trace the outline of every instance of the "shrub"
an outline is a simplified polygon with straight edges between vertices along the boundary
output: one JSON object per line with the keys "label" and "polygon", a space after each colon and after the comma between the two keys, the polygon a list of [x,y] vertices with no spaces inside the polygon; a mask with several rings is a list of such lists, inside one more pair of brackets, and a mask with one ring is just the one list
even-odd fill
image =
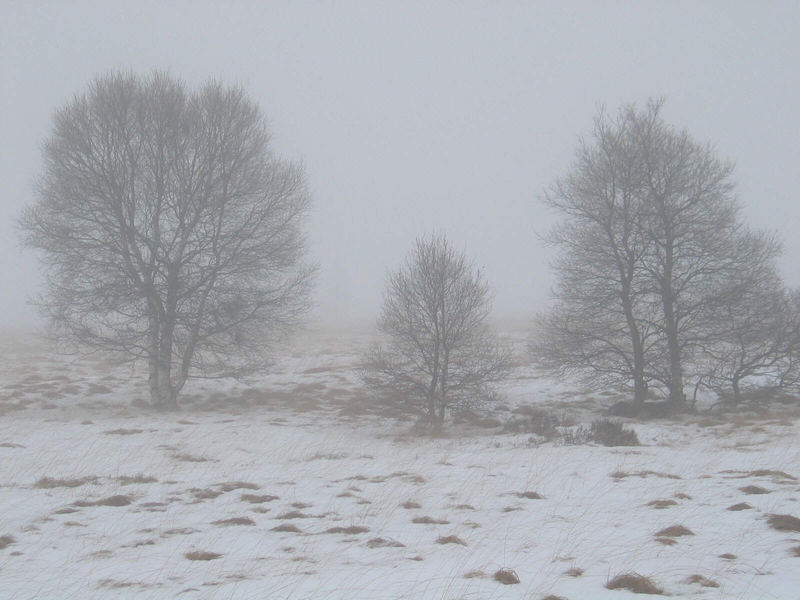
{"label": "shrub", "polygon": [[605,446],[636,446],[641,445],[634,430],[628,428],[618,422],[607,419],[599,419],[592,422],[590,431],[592,440]]}
{"label": "shrub", "polygon": [[606,588],[614,590],[619,589],[625,589],[634,593],[641,594],[663,594],[663,589],[656,585],[653,580],[637,573],[626,573],[617,576],[606,583]]}

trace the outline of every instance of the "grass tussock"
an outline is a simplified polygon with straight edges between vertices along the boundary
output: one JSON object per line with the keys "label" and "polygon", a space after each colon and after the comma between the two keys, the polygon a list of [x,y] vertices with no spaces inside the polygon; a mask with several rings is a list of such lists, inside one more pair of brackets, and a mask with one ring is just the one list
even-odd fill
{"label": "grass tussock", "polygon": [[184,557],[189,560],[196,561],[208,561],[217,559],[222,557],[223,555],[218,553],[206,551],[191,551],[184,554]]}
{"label": "grass tussock", "polygon": [[749,485],[739,488],[740,491],[746,494],[751,495],[761,495],[770,493],[770,491],[760,486],[754,485]]}
{"label": "grass tussock", "polygon": [[495,572],[493,576],[494,580],[502,584],[507,585],[520,584],[520,579],[517,573],[513,569],[507,568],[502,568]]}
{"label": "grass tussock", "polygon": [[627,446],[639,446],[640,444],[638,437],[635,431],[627,427],[619,422],[607,419],[599,419],[592,422],[590,430],[591,440],[608,447]]}
{"label": "grass tussock", "polygon": [[245,493],[240,496],[241,501],[246,502],[253,504],[259,504],[274,501],[280,498],[277,496],[267,494],[263,495],[249,494]]}
{"label": "grass tussock", "polygon": [[572,567],[565,572],[565,574],[571,577],[579,577],[584,574],[584,570],[578,567]]}
{"label": "grass tussock", "polygon": [[663,529],[653,534],[657,537],[679,537],[683,536],[694,535],[692,531],[686,527],[682,525],[674,525]]}
{"label": "grass tussock", "polygon": [[770,526],[779,531],[783,531],[800,532],[800,518],[786,514],[770,514],[767,519]]}
{"label": "grass tussock", "polygon": [[727,560],[734,560],[738,558],[738,556],[734,554],[730,553],[724,553],[718,556],[721,558]]}
{"label": "grass tussock", "polygon": [[419,509],[421,508],[421,504],[417,502],[409,500],[400,505],[402,508],[407,509]]}
{"label": "grass tussock", "polygon": [[214,499],[221,495],[223,493],[217,490],[207,489],[200,489],[194,488],[190,490],[195,499],[199,500]]}
{"label": "grass tussock", "polygon": [[543,597],[542,600],[567,600],[565,597],[551,594],[550,595]]}
{"label": "grass tussock", "polygon": [[122,485],[141,484],[145,484],[158,482],[158,479],[154,477],[145,475],[141,473],[133,476],[123,476],[117,477],[117,481],[119,481]]}
{"label": "grass tussock", "polygon": [[312,516],[307,514],[300,511],[295,510],[280,514],[275,518],[284,520],[304,518],[309,518]]}
{"label": "grass tussock", "polygon": [[365,533],[369,532],[369,528],[361,526],[350,526],[346,527],[337,526],[326,529],[323,533],[329,534],[358,534]]}
{"label": "grass tussock", "polygon": [[109,435],[132,435],[136,434],[143,433],[143,429],[133,429],[119,428],[117,429],[104,431],[103,433]]}
{"label": "grass tussock", "polygon": [[248,517],[234,517],[231,518],[213,521],[212,524],[219,526],[254,526],[255,522]]}
{"label": "grass tussock", "polygon": [[738,503],[728,507],[726,510],[731,511],[740,511],[753,509],[753,506],[748,503],[742,502],[743,503]]}
{"label": "grass tussock", "polygon": [[81,507],[101,506],[120,507],[129,505],[133,502],[133,498],[131,496],[123,495],[114,495],[95,501],[83,500],[79,500],[73,503],[74,506]]}
{"label": "grass tussock", "polygon": [[795,546],[790,549],[790,553],[791,555],[796,557],[800,557],[800,545],[796,546]]}
{"label": "grass tussock", "polygon": [[237,481],[235,482],[228,482],[217,484],[217,487],[224,492],[228,492],[240,489],[259,490],[260,486],[256,484],[247,482]]}
{"label": "grass tussock", "polygon": [[660,478],[680,480],[681,476],[673,474],[648,470],[634,472],[630,473],[618,470],[610,474],[610,477],[617,480],[621,480],[630,477],[648,478],[648,477],[652,476]]}
{"label": "grass tussock", "polygon": [[457,544],[467,546],[467,542],[457,536],[453,535],[446,536],[440,536],[436,541],[436,543],[441,544]]}
{"label": "grass tussock", "polygon": [[488,576],[487,575],[484,571],[480,570],[472,570],[465,574],[464,575],[463,577],[467,579],[478,578],[485,578]]}
{"label": "grass tussock", "polygon": [[538,493],[534,491],[524,491],[526,492],[517,493],[516,496],[520,498],[529,499],[543,499],[544,497]]}
{"label": "grass tussock", "polygon": [[716,588],[721,587],[719,583],[704,576],[699,574],[694,574],[684,580],[684,583],[689,584],[698,584],[703,587],[710,588]]}
{"label": "grass tussock", "polygon": [[398,547],[406,547],[402,543],[392,539],[382,538],[373,538],[366,542],[366,546],[369,548]]}
{"label": "grass tussock", "polygon": [[423,516],[421,517],[415,517],[412,519],[412,523],[417,524],[441,524],[439,525],[449,524],[449,521],[442,519],[436,519],[432,517],[428,516]]}
{"label": "grass tussock", "polygon": [[64,487],[69,488],[73,488],[92,483],[97,483],[99,479],[95,476],[87,476],[89,477],[66,479],[61,479],[46,477],[41,478],[35,482],[33,487],[41,489],[50,489]]}
{"label": "grass tussock", "polygon": [[655,509],[665,509],[669,507],[674,506],[678,504],[675,500],[669,499],[664,500],[660,499],[658,500],[653,500],[648,502],[647,505]]}
{"label": "grass tussock", "polygon": [[299,533],[303,533],[297,526],[293,524],[286,523],[276,526],[270,530],[276,532]]}
{"label": "grass tussock", "polygon": [[0,550],[4,549],[10,545],[16,543],[16,539],[10,535],[2,535],[0,538]]}
{"label": "grass tussock", "polygon": [[663,589],[656,584],[653,580],[637,573],[625,573],[616,576],[607,582],[605,587],[612,590],[623,589],[630,591],[637,594],[652,594],[659,595],[663,594]]}
{"label": "grass tussock", "polygon": [[194,455],[187,453],[179,452],[171,454],[171,458],[178,461],[185,462],[199,463],[206,462],[210,462],[211,459],[201,456]]}

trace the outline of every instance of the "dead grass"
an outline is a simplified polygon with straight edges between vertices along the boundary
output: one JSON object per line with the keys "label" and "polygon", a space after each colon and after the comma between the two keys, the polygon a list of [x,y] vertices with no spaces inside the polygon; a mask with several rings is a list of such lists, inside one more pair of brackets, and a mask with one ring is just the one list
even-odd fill
{"label": "dead grass", "polygon": [[580,577],[584,572],[584,570],[578,567],[572,567],[565,572],[565,574],[571,577]]}
{"label": "dead grass", "polygon": [[654,594],[659,595],[663,594],[663,589],[658,586],[653,580],[637,573],[625,573],[616,576],[606,583],[606,588],[611,590],[624,589],[637,594]]}
{"label": "dead grass", "polygon": [[224,555],[218,553],[205,551],[191,551],[184,554],[183,556],[189,560],[196,561],[208,561],[218,559]]}
{"label": "dead grass", "polygon": [[213,525],[222,526],[253,526],[256,524],[253,520],[248,517],[234,517],[232,518],[224,519],[211,522]]}
{"label": "dead grass", "polygon": [[622,471],[616,471],[610,474],[613,479],[620,480],[630,477],[635,477],[646,478],[650,476],[661,478],[680,480],[681,476],[673,474],[648,470],[629,473]]}
{"label": "dead grass", "polygon": [[465,541],[457,536],[453,535],[449,535],[447,536],[440,536],[436,541],[436,543],[441,544],[457,544],[465,546],[469,545]]}
{"label": "dead grass", "polygon": [[185,527],[183,528],[174,528],[167,530],[163,532],[162,536],[179,535],[189,535],[193,533],[197,532],[197,530],[189,527]]}
{"label": "dead grass", "polygon": [[249,494],[242,494],[240,500],[246,502],[253,504],[259,504],[274,501],[280,498],[277,496],[267,494],[263,495]]}
{"label": "dead grass", "polygon": [[2,535],[0,538],[0,550],[4,549],[10,545],[16,543],[16,539],[10,535]]}
{"label": "dead grass", "polygon": [[102,506],[120,507],[130,505],[133,501],[133,497],[126,495],[114,495],[95,501],[83,500],[79,500],[73,503],[74,506],[83,507]]}
{"label": "dead grass", "polygon": [[297,526],[293,524],[286,523],[277,526],[271,529],[271,531],[280,532],[303,533]]}
{"label": "dead grass", "polygon": [[43,489],[49,489],[62,487],[73,488],[92,483],[97,483],[99,479],[95,476],[88,476],[83,478],[63,479],[59,479],[47,477],[40,478],[37,482],[35,482],[33,487]]}
{"label": "dead grass", "polygon": [[449,521],[442,519],[436,519],[432,517],[428,516],[423,516],[421,517],[416,517],[412,519],[412,523],[419,524],[449,524]]}
{"label": "dead grass", "polygon": [[800,557],[800,545],[796,546],[795,546],[790,549],[790,553],[791,555],[796,557]]}
{"label": "dead grass", "polygon": [[275,518],[285,520],[292,519],[305,518],[309,518],[312,516],[307,514],[300,511],[291,511],[280,514]]}
{"label": "dead grass", "polygon": [[738,503],[728,507],[727,510],[730,511],[739,511],[753,509],[753,506],[747,503],[741,502],[743,503]]}
{"label": "dead grass", "polygon": [[199,500],[214,499],[223,494],[221,491],[210,489],[202,489],[194,488],[189,490],[196,499]]}
{"label": "dead grass", "polygon": [[472,570],[464,575],[463,577],[468,579],[475,578],[483,578],[487,577],[487,575],[484,571],[480,570]]}
{"label": "dead grass", "polygon": [[247,482],[238,481],[234,482],[227,482],[216,485],[224,492],[228,492],[240,489],[259,490],[260,486],[256,484]]}
{"label": "dead grass", "polygon": [[767,494],[771,491],[760,486],[754,485],[747,485],[738,489],[745,494],[754,495],[758,495]]}
{"label": "dead grass", "polygon": [[176,452],[171,454],[171,458],[178,461],[185,462],[201,463],[202,462],[209,462],[212,460],[205,457],[193,455],[188,453]]}
{"label": "dead grass", "polygon": [[695,535],[692,531],[686,527],[682,525],[674,525],[658,531],[654,535],[657,537],[678,537],[682,536]]}
{"label": "dead grass", "polygon": [[517,493],[516,496],[520,498],[531,499],[544,499],[544,497],[538,493],[534,491],[524,491],[526,492]]}
{"label": "dead grass", "polygon": [[337,526],[326,529],[323,533],[329,534],[358,534],[365,533],[369,532],[369,528],[361,526],[350,526],[346,527]]}
{"label": "dead grass", "polygon": [[133,429],[119,428],[117,429],[104,431],[103,433],[109,435],[132,435],[136,434],[143,433],[143,429]]}
{"label": "dead grass", "polygon": [[133,476],[123,476],[117,477],[117,481],[119,481],[122,485],[141,484],[154,483],[158,481],[158,479],[154,477],[145,475],[141,473]]}
{"label": "dead grass", "polygon": [[675,500],[669,499],[664,500],[661,499],[657,500],[648,501],[647,505],[655,509],[665,509],[671,506],[674,506],[678,504]]}
{"label": "dead grass", "polygon": [[568,600],[564,597],[551,594],[549,594],[549,595],[542,598],[542,600]]}
{"label": "dead grass", "polygon": [[770,526],[779,531],[785,531],[800,532],[800,519],[791,515],[785,514],[770,514],[767,519]]}
{"label": "dead grass", "polygon": [[721,587],[719,583],[704,576],[699,574],[694,574],[684,580],[684,583],[689,584],[698,584],[703,587],[710,588],[716,588]]}
{"label": "dead grass", "polygon": [[400,506],[405,509],[420,509],[422,505],[417,502],[409,500],[401,504]]}
{"label": "dead grass", "polygon": [[370,548],[397,547],[405,547],[405,545],[397,541],[392,539],[382,538],[374,538],[366,542],[366,546]]}
{"label": "dead grass", "polygon": [[502,568],[494,573],[493,578],[500,583],[506,585],[519,584],[520,580],[518,574],[512,569],[506,568]]}
{"label": "dead grass", "polygon": [[724,553],[718,556],[726,560],[733,560],[738,558],[738,556],[734,554],[730,553]]}

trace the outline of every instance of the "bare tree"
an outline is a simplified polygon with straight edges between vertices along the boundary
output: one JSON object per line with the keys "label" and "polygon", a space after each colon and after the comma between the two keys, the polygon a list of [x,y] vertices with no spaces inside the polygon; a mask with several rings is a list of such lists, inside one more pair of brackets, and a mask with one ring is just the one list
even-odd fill
{"label": "bare tree", "polygon": [[[548,238],[562,251],[555,263],[558,275],[554,309],[540,319],[541,335],[536,350],[551,366],[583,372],[588,378],[633,385],[635,405],[642,404],[648,385],[657,384],[666,389],[668,399],[675,409],[685,405],[685,379],[707,377],[709,349],[732,333],[722,307],[738,311],[744,308],[733,300],[764,289],[755,276],[741,276],[771,269],[778,250],[773,239],[750,233],[739,220],[739,207],[733,196],[732,165],[719,160],[712,148],[695,143],[688,134],[664,123],[660,116],[662,100],[654,100],[642,111],[633,106],[623,107],[613,121],[601,113],[596,122],[592,143],[582,145],[571,173],[556,184],[545,200],[567,218]],[[742,319],[741,328],[753,322]]]}
{"label": "bare tree", "polygon": [[488,384],[499,381],[509,370],[509,354],[491,331],[487,323],[491,307],[490,290],[481,272],[472,266],[463,254],[455,251],[444,236],[435,235],[418,239],[402,267],[389,275],[382,311],[377,325],[387,338],[388,348],[377,347],[368,353],[365,363],[365,379],[380,388],[400,392],[408,402],[422,405],[432,422],[442,425],[447,409],[454,401],[476,398],[486,393]]}
{"label": "bare tree", "polygon": [[191,375],[215,373],[235,374],[258,363],[257,352],[289,330],[306,310],[312,269],[302,263],[305,245],[302,226],[310,201],[301,167],[274,158],[269,148],[270,136],[260,110],[241,89],[210,81],[195,92],[167,74],[157,73],[143,78],[127,72],[98,77],[87,90],[56,112],[53,132],[44,147],[44,169],[38,185],[36,202],[24,212],[20,223],[26,245],[39,250],[46,269],[47,291],[38,302],[58,338],[85,348],[111,350],[128,359],[143,359],[148,365],[152,404],[162,408],[176,407],[178,394]]}

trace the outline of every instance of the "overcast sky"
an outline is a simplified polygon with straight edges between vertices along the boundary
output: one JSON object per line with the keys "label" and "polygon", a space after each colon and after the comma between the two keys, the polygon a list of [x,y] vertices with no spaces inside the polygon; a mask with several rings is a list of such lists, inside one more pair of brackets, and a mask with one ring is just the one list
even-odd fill
{"label": "overcast sky", "polygon": [[739,195],[749,223],[777,232],[786,245],[782,268],[788,284],[800,286],[800,2],[767,2],[468,2],[176,2],[0,1],[0,325],[33,322],[36,314],[26,303],[41,280],[34,258],[19,249],[15,223],[21,208],[32,201],[32,182],[41,167],[40,146],[50,130],[52,113],[97,75],[115,69],[165,69],[195,85],[211,77],[244,86],[270,119],[277,154],[304,162],[315,201],[309,224],[312,259],[320,264],[314,316],[343,320],[373,319],[379,308],[386,269],[399,263],[416,236],[433,230],[444,232],[483,269],[494,288],[496,316],[529,317],[546,303],[552,281],[547,254],[537,237],[553,220],[540,204],[542,190],[568,170],[579,136],[588,134],[599,105],[614,110],[623,102],[645,103],[649,96],[667,96],[664,119],[715,145],[721,156],[735,160]]}

